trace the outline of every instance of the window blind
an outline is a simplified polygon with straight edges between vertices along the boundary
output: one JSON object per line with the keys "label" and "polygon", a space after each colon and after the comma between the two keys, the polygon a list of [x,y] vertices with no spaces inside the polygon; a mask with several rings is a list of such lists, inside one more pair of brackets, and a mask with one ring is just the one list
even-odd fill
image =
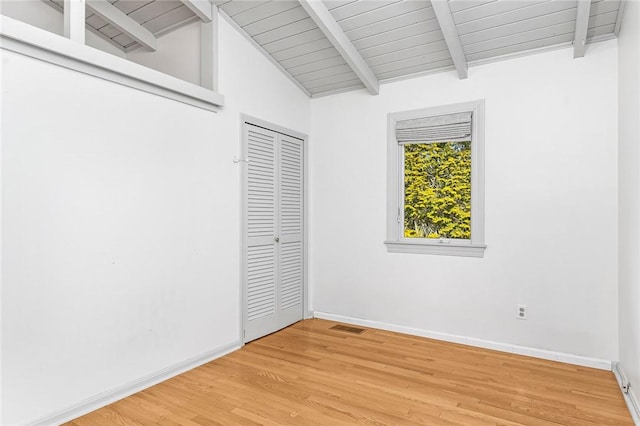
{"label": "window blind", "polygon": [[471,141],[472,125],[472,112],[464,112],[452,114],[398,121],[396,124],[396,138],[399,143],[420,142],[426,143],[431,142]]}

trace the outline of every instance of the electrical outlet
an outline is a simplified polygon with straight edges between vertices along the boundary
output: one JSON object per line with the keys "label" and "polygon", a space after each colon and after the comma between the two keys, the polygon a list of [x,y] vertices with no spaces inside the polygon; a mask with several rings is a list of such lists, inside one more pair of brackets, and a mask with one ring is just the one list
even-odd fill
{"label": "electrical outlet", "polygon": [[517,306],[517,318],[522,320],[526,320],[527,318],[527,305],[519,304]]}

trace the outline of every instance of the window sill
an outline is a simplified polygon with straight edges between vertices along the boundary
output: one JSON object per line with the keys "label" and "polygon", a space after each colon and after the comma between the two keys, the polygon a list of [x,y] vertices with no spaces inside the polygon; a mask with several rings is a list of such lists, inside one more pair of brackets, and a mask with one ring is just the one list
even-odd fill
{"label": "window sill", "polygon": [[483,258],[486,245],[471,244],[449,243],[411,242],[385,241],[387,247],[387,251],[391,253],[405,253],[424,254],[441,255]]}
{"label": "window sill", "polygon": [[208,110],[215,111],[224,104],[224,96],[216,92],[110,54],[76,42],[28,24],[0,15],[0,48],[21,54],[123,85]]}

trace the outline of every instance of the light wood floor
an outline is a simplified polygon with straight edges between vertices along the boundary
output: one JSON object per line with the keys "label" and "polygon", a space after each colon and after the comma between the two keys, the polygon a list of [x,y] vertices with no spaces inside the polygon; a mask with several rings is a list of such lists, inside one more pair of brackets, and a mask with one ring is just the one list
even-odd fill
{"label": "light wood floor", "polygon": [[377,425],[633,425],[632,421],[612,373],[608,372],[371,329],[358,335],[331,329],[336,323],[320,320],[306,320],[274,334],[248,344],[240,350],[73,421],[70,425],[206,425],[338,425],[359,423]]}

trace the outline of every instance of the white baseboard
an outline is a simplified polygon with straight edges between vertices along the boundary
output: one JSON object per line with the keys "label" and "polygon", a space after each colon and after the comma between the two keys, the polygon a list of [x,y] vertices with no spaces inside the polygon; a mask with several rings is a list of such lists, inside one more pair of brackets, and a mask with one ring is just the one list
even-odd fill
{"label": "white baseboard", "polygon": [[402,333],[412,335],[488,349],[538,358],[562,362],[582,366],[611,371],[612,366],[611,361],[588,357],[522,346],[451,334],[386,323],[381,322],[338,315],[316,311],[313,316],[316,318],[329,320]]}
{"label": "white baseboard", "polygon": [[26,424],[36,426],[42,426],[57,425],[69,421],[96,410],[121,399],[204,364],[234,351],[242,347],[242,342],[238,341],[201,355],[186,360],[150,374],[127,384],[100,393],[73,405],[26,423]]}
{"label": "white baseboard", "polygon": [[628,392],[626,393],[622,392],[625,401],[628,407],[632,417],[635,424],[640,426],[640,399],[638,399],[638,395],[636,395],[634,390],[627,381],[626,377],[627,377],[622,366],[619,362],[614,362],[612,370],[620,387],[622,389],[624,385],[628,386]]}
{"label": "white baseboard", "polygon": [[640,402],[639,404],[640,398],[636,394],[634,389],[630,389],[628,393],[623,395],[632,416],[634,422],[636,426],[640,426]]}

